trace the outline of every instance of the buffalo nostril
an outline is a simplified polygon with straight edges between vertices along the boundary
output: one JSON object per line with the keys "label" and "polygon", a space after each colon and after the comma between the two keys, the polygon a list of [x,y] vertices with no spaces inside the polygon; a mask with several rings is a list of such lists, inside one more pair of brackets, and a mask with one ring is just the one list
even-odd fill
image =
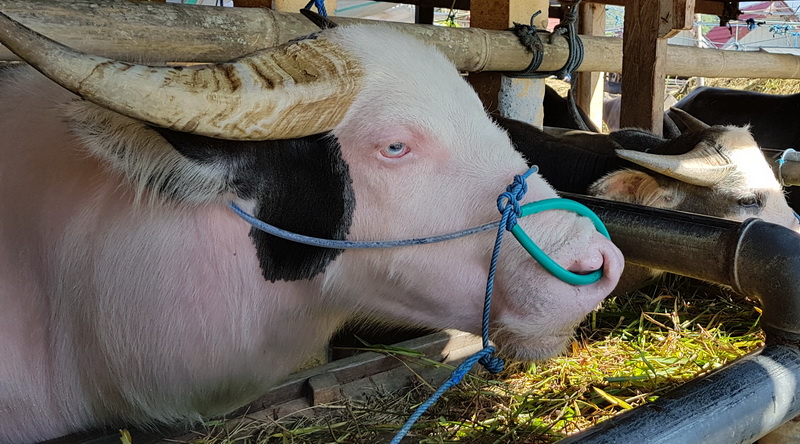
{"label": "buffalo nostril", "polygon": [[569,271],[576,274],[583,275],[589,274],[595,271],[602,269],[604,262],[603,256],[600,251],[595,251],[594,253],[575,260],[567,269]]}

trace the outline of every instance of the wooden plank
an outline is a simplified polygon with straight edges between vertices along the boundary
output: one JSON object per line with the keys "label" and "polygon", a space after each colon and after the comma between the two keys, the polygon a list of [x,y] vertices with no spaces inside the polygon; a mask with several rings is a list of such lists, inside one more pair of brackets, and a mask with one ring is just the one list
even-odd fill
{"label": "wooden plank", "polygon": [[[420,352],[429,358],[447,365],[433,366],[419,359],[373,352],[366,352],[293,374],[252,403],[228,415],[228,418],[248,414],[243,421],[275,419],[289,415],[313,416],[326,410],[315,410],[310,407],[343,398],[362,400],[377,393],[409,388],[421,378],[435,385],[442,384],[452,372],[446,366],[455,366],[483,348],[479,336],[453,330],[447,330],[396,344],[398,348]],[[173,431],[154,432],[129,429],[135,444],[163,444],[194,441],[199,437],[196,433],[186,434],[185,426]],[[61,437],[42,444],[118,444],[120,440],[119,432],[88,432]]]}
{"label": "wooden plank", "polygon": [[[585,111],[597,128],[602,128],[603,119],[603,95],[604,89],[603,78],[604,72],[587,72],[579,75],[575,95],[578,106]],[[606,17],[604,5],[593,3],[581,3],[579,7],[579,34],[586,35],[603,36],[605,32],[605,23]]]}
{"label": "wooden plank", "polygon": [[[497,30],[507,29],[512,21],[511,16],[511,0],[472,0],[470,14],[470,26],[474,28]],[[484,72],[480,73],[471,73],[467,79],[478,94],[487,110],[492,112],[497,111],[499,104],[498,99],[501,87],[501,74],[492,72]]]}
{"label": "wooden plank", "polygon": [[646,129],[660,135],[662,130],[663,114],[663,104],[666,50],[666,39],[659,39],[659,24],[661,17],[661,3],[671,0],[631,0],[625,8],[625,27],[623,37],[623,74],[620,122],[621,127],[636,127]]}
{"label": "wooden plank", "polygon": [[[716,15],[722,15],[725,2],[724,1],[706,0],[695,0],[695,9],[696,13]],[[631,4],[631,0],[584,0],[593,3],[621,6],[625,6]],[[655,4],[655,1],[650,4]]]}

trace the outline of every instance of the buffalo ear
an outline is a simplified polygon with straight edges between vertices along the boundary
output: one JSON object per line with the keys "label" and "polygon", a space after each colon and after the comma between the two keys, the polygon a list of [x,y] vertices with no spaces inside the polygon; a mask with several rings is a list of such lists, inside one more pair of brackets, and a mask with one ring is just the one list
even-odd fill
{"label": "buffalo ear", "polygon": [[652,175],[639,171],[626,169],[613,172],[608,174],[592,184],[589,190],[591,195],[611,200],[666,209],[674,208],[681,200],[682,192],[675,187],[664,187]]}
{"label": "buffalo ear", "polygon": [[146,200],[151,201],[167,200],[184,203],[201,203],[224,201],[225,197],[236,191],[230,181],[233,171],[243,159],[238,159],[234,162],[192,158],[180,152],[156,129],[144,123],[82,100],[77,100],[64,105],[64,115],[73,135],[91,156],[103,162],[107,168],[123,175],[131,186],[136,201]]}
{"label": "buffalo ear", "polygon": [[623,129],[609,134],[612,140],[621,145],[624,149],[642,152],[648,152],[666,143],[667,140],[646,131],[639,129]]}

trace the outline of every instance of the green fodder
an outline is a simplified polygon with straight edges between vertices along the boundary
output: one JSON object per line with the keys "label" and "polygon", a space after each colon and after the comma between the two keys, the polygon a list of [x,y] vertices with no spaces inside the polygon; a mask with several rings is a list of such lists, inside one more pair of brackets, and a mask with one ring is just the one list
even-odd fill
{"label": "green fodder", "polygon": [[[760,310],[752,303],[721,288],[671,276],[664,282],[627,296],[608,298],[601,310],[594,312],[578,330],[577,338],[565,355],[537,363],[508,363],[506,371],[498,375],[476,371],[444,395],[414,427],[408,442],[433,443],[457,442],[476,443],[551,443],[623,411],[654,400],[672,388],[721,366],[763,345],[763,335],[757,326]],[[260,443],[320,443],[337,442],[360,443],[387,442],[419,403],[423,402],[435,388],[421,381],[415,387],[394,393],[385,393],[362,402],[348,401],[318,408],[316,417],[253,421],[246,424],[216,422],[198,438],[197,443],[255,442]]]}

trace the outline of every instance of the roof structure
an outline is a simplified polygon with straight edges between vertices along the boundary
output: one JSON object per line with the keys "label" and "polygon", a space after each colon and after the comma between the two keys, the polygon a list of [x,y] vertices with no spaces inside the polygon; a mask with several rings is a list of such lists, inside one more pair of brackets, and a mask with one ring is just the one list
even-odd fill
{"label": "roof structure", "polygon": [[[723,27],[718,26],[713,28],[706,34],[706,38],[711,45],[716,48],[721,49],[728,47],[732,41],[739,42],[749,34],[759,28],[748,27],[747,20],[752,19],[754,23],[762,22],[775,22],[773,21],[785,22],[798,21],[795,11],[784,1],[764,1],[750,4],[742,7],[743,14],[739,16],[737,21],[730,23],[730,27],[727,26]],[[765,23],[760,26],[765,26],[769,23]]]}

